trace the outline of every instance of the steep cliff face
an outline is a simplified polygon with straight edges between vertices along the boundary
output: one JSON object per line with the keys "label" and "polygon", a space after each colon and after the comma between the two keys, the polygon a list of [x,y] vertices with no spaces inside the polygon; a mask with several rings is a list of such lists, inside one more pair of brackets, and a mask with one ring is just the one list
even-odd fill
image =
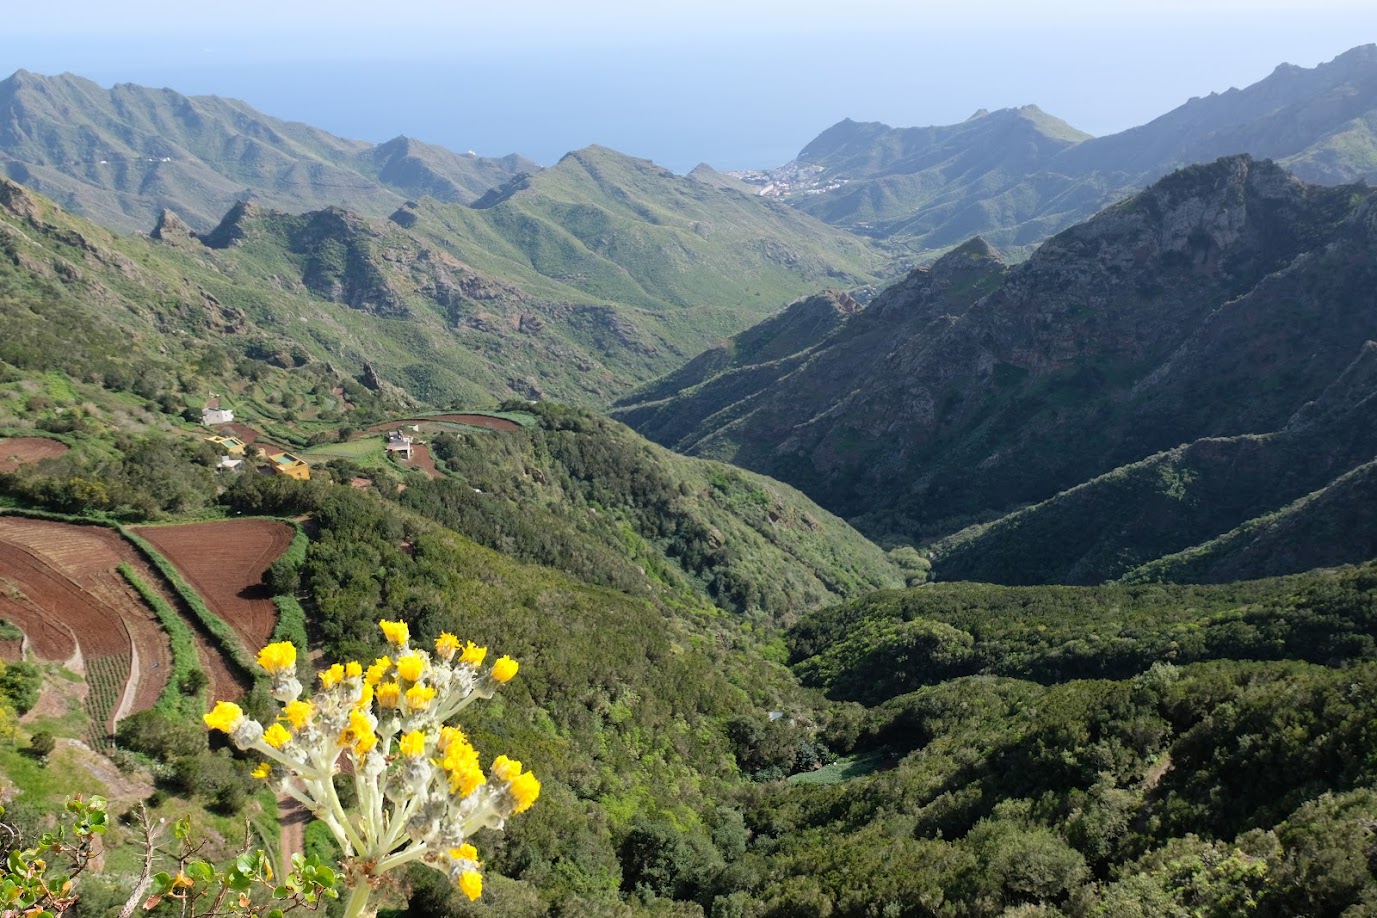
{"label": "steep cliff face", "polygon": [[[620,408],[623,417],[663,442],[694,452],[726,457],[790,481],[872,532],[922,540],[1034,503],[1117,468],[1199,438],[1280,432],[1356,358],[1364,341],[1377,337],[1372,193],[1361,186],[1326,188],[1305,184],[1271,163],[1233,157],[1173,174],[1146,191],[1049,240],[1027,263],[1004,269],[983,243],[971,243],[892,288],[805,353],[762,367],[738,367],[677,397]],[[1183,538],[1211,537],[1282,501],[1249,500]],[[1335,456],[1288,486],[1291,499],[1351,468],[1355,455]],[[998,572],[973,562],[965,571],[998,579]],[[1110,567],[1090,565],[1084,577],[1101,579]],[[1166,539],[1161,545],[1174,552],[1195,542]],[[749,375],[756,386],[733,385]]]}

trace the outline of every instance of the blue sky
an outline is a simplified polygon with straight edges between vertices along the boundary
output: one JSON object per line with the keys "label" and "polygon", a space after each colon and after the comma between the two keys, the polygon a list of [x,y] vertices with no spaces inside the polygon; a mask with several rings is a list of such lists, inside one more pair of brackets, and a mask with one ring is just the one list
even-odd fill
{"label": "blue sky", "polygon": [[1157,0],[1153,2],[932,3],[867,0],[844,3],[704,0],[693,5],[533,0],[474,11],[448,1],[254,0],[191,7],[182,0],[48,0],[8,12],[0,47],[0,70],[71,71],[106,84],[128,82],[241,98],[271,115],[310,122],[345,136],[381,141],[401,133],[488,156],[517,151],[548,164],[570,149],[597,142],[685,171],[702,160],[721,168],[762,167],[786,162],[817,133],[844,117],[903,125],[951,123],[976,111],[1032,103],[1092,134],[1110,133],[1148,120],[1194,96],[1255,82],[1283,61],[1309,67],[1377,37],[1377,4],[1334,0]]}

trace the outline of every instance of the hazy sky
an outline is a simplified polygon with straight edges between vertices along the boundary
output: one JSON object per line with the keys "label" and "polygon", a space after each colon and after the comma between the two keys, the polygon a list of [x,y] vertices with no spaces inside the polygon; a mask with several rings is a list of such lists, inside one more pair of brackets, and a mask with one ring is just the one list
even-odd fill
{"label": "hazy sky", "polygon": [[7,11],[0,41],[0,71],[75,72],[101,83],[131,82],[241,98],[269,114],[312,123],[342,135],[380,141],[402,133],[455,148],[493,155],[518,151],[546,163],[588,143],[601,143],[685,171],[701,160],[722,168],[770,166],[789,160],[814,135],[844,117],[905,126],[961,121],[974,111],[1033,103],[1093,134],[1109,133],[1150,119],[1194,96],[1255,82],[1283,61],[1309,67],[1377,37],[1377,3],[1346,0],[1214,0],[983,2],[707,0],[691,4],[530,0],[475,9],[452,0],[240,0],[232,4],[188,4],[183,0],[46,0]]}

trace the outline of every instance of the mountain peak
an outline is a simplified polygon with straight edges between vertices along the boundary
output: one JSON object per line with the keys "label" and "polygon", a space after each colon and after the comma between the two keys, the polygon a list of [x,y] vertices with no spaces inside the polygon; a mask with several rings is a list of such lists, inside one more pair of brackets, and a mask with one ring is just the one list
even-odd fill
{"label": "mountain peak", "polygon": [[168,244],[175,245],[191,241],[196,237],[190,226],[171,210],[163,208],[154,227],[150,233],[150,237]]}
{"label": "mountain peak", "polygon": [[0,208],[21,217],[29,217],[35,215],[39,208],[36,196],[20,185],[0,175]]}
{"label": "mountain peak", "polygon": [[1002,254],[982,237],[977,235],[941,256],[931,267],[934,273],[979,265],[997,265],[1001,266],[1005,264]]}

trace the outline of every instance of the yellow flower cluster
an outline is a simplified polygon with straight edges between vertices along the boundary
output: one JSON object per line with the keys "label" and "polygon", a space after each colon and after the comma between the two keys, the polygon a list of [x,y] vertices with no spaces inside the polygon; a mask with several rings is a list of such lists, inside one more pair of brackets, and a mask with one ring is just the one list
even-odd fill
{"label": "yellow flower cluster", "polygon": [[[258,662],[272,679],[272,696],[283,705],[279,717],[265,727],[248,718],[237,704],[220,701],[204,720],[209,728],[227,733],[240,748],[256,750],[266,758],[254,772],[256,778],[280,780],[280,789],[300,801],[330,828],[346,855],[346,866],[366,888],[378,875],[418,859],[445,871],[472,900],[482,893],[482,877],[475,847],[463,840],[482,827],[501,827],[506,819],[529,808],[539,796],[541,783],[516,760],[498,755],[487,776],[479,764],[479,754],[459,727],[445,725],[473,700],[491,697],[496,687],[513,679],[520,668],[514,659],[504,655],[483,672],[488,649],[445,632],[434,642],[434,653],[410,645],[410,629],[404,621],[381,621],[382,634],[394,650],[366,666],[357,661],[332,664],[318,674],[320,688],[310,700],[300,698],[303,688],[296,676],[297,650],[290,642],[269,643],[258,655]],[[342,807],[334,782],[341,753],[351,759],[358,804],[353,813]]]}
{"label": "yellow flower cluster", "polygon": [[494,760],[491,770],[492,777],[507,784],[515,805],[513,813],[521,813],[528,809],[538,798],[541,788],[540,783],[530,771],[522,772],[523,765],[520,761],[510,759],[504,755]]}
{"label": "yellow flower cluster", "polygon": [[391,644],[400,647],[408,643],[409,639],[409,627],[406,622],[381,620],[379,624],[384,634],[385,639]]}
{"label": "yellow flower cluster", "polygon": [[266,645],[258,654],[257,661],[262,668],[272,675],[284,672],[294,671],[297,658],[297,649],[289,640]]}
{"label": "yellow flower cluster", "polygon": [[481,769],[478,754],[460,729],[446,726],[441,728],[436,748],[441,754],[440,765],[447,777],[447,785],[450,793],[461,798],[469,796],[480,786],[487,783]]}
{"label": "yellow flower cluster", "polygon": [[244,720],[242,709],[235,703],[224,701],[219,701],[212,711],[204,716],[204,721],[209,728],[227,733],[231,733],[238,724]]}

